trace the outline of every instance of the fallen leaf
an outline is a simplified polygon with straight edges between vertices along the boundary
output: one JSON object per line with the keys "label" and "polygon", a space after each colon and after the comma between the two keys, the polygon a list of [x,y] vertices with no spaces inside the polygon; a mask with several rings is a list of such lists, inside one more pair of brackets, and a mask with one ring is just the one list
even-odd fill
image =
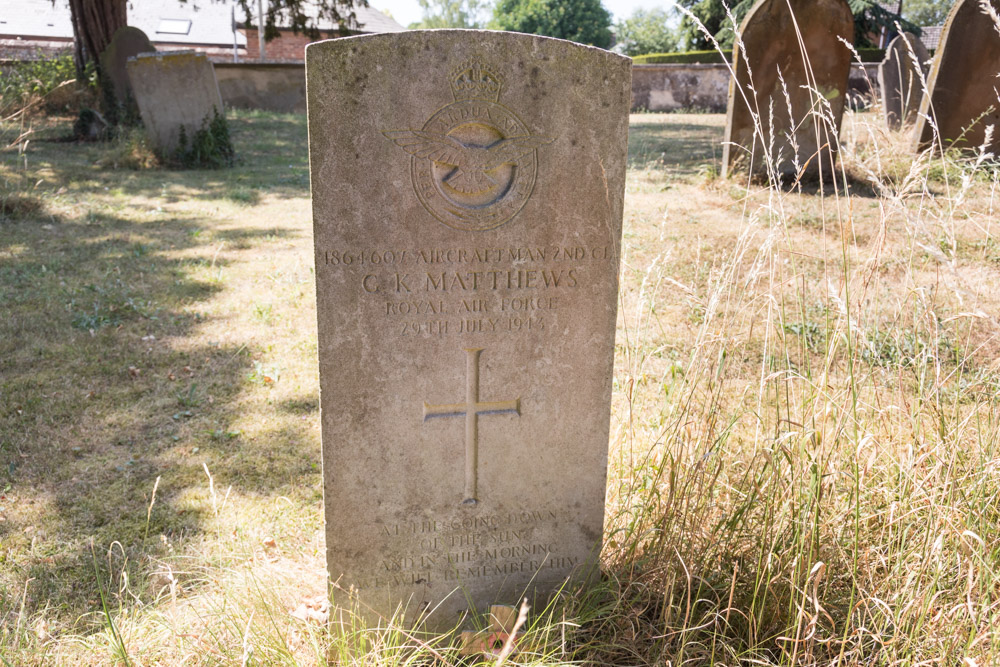
{"label": "fallen leaf", "polygon": [[267,548],[276,548],[276,542],[274,538],[270,537],[263,540],[263,545]]}
{"label": "fallen leaf", "polygon": [[321,596],[302,602],[294,611],[290,612],[291,616],[305,622],[313,622],[320,625],[325,625],[329,619],[329,610],[330,606],[329,601],[325,596]]}
{"label": "fallen leaf", "polygon": [[47,641],[51,636],[48,629],[48,620],[41,619],[36,623],[34,628],[37,639],[42,642]]}
{"label": "fallen leaf", "polygon": [[176,379],[176,376],[171,372],[169,372],[167,376],[168,380],[173,381],[177,380]]}
{"label": "fallen leaf", "polygon": [[141,375],[141,370],[133,365],[128,368],[129,375],[133,378],[137,378]]}

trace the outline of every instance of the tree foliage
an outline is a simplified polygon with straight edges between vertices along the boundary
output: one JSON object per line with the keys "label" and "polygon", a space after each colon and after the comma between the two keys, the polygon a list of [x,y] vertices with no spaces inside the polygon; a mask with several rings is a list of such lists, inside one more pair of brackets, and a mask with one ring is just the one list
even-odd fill
{"label": "tree foliage", "polygon": [[[264,4],[264,37],[269,41],[280,36],[280,28],[290,29],[296,34],[302,33],[313,39],[319,39],[323,36],[320,26],[337,25],[343,32],[358,28],[354,10],[356,6],[368,7],[368,0],[267,0]],[[253,28],[257,22],[256,0],[237,0],[237,4],[247,18],[247,26]],[[181,0],[185,2],[210,2],[219,0]]]}
{"label": "tree foliage", "polygon": [[422,21],[408,25],[409,29],[471,28],[481,28],[485,25],[481,17],[484,12],[490,8],[490,0],[417,0],[423,12]]}
{"label": "tree foliage", "polygon": [[921,26],[936,26],[943,25],[956,0],[904,0],[902,16],[914,24]]}
{"label": "tree foliage", "polygon": [[[693,17],[685,14],[681,22],[679,36],[684,48],[691,50],[701,50],[715,48],[713,40],[726,49],[731,48],[735,40],[733,21],[739,26],[754,4],[755,0],[733,0],[730,11],[731,17],[727,15],[725,3],[721,0],[678,0],[678,5],[688,10]],[[854,16],[855,27],[854,44],[858,47],[873,46],[883,28],[895,33],[895,23],[899,23],[903,29],[919,34],[918,26],[885,7],[877,0],[846,0]],[[926,0],[931,2],[944,0]]]}
{"label": "tree foliage", "polygon": [[494,8],[491,26],[498,29],[550,36],[605,48],[610,46],[612,39],[611,29],[612,17],[599,0],[498,0]]}
{"label": "tree foliage", "polygon": [[671,16],[667,11],[660,9],[645,10],[640,8],[634,11],[630,17],[617,23],[615,29],[617,43],[615,49],[626,55],[633,56],[654,53],[662,53],[674,51],[678,48],[678,37],[674,28],[670,26]]}

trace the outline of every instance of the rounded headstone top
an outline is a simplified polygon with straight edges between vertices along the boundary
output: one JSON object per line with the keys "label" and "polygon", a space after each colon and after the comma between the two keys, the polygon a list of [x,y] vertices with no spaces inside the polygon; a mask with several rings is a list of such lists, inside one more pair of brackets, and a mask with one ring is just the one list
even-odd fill
{"label": "rounded headstone top", "polygon": [[114,88],[116,98],[122,103],[132,94],[126,68],[126,64],[129,58],[144,53],[157,51],[146,34],[141,30],[132,26],[124,26],[116,31],[108,46],[100,56],[100,65],[104,72],[110,79]]}

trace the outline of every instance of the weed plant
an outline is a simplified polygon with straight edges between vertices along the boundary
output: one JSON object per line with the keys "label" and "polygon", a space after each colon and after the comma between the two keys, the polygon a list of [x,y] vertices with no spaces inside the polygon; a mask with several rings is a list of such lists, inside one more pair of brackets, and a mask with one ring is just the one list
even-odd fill
{"label": "weed plant", "polygon": [[202,126],[189,138],[185,127],[181,125],[178,143],[170,162],[186,168],[220,168],[231,167],[235,160],[235,152],[225,117],[219,113],[218,109],[213,108],[212,116],[203,119]]}

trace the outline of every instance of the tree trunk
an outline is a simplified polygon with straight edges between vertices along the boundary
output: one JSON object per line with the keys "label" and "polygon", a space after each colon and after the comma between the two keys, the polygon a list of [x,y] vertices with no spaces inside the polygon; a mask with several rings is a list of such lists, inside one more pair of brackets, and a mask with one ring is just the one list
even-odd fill
{"label": "tree trunk", "polygon": [[74,34],[74,53],[78,75],[82,76],[84,68],[89,60],[97,63],[100,55],[108,45],[116,31],[127,24],[127,0],[69,0]]}

